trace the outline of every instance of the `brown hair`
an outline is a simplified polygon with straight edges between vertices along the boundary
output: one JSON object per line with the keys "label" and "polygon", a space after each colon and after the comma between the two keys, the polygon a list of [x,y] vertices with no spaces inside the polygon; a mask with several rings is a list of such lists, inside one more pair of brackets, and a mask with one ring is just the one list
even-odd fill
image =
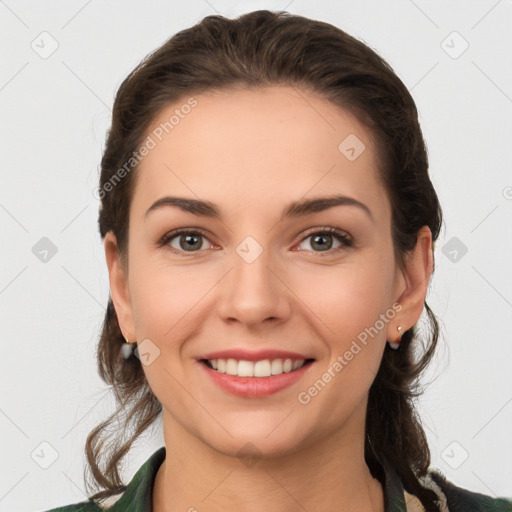
{"label": "brown hair", "polygon": [[[101,163],[99,228],[102,239],[109,230],[117,237],[120,258],[127,264],[127,242],[129,210],[137,175],[137,166],[112,183],[141,144],[151,123],[164,107],[203,91],[242,87],[289,85],[315,93],[352,113],[369,128],[375,140],[380,158],[380,174],[392,206],[392,237],[396,259],[403,268],[406,254],[415,247],[417,232],[427,225],[435,242],[441,228],[442,214],[437,196],[429,177],[427,152],[419,124],[416,106],[408,90],[387,63],[365,44],[330,24],[287,13],[261,10],[230,19],[220,16],[208,16],[194,26],[176,34],[143,60],[122,83],[115,98],[111,125]],[[432,357],[438,340],[439,324],[425,301],[425,308],[430,326],[422,357],[413,357],[413,349],[419,340],[417,325],[404,333],[399,350],[386,349],[377,375],[370,389],[366,423],[365,459],[373,475],[379,472],[379,461],[386,460],[396,469],[407,491],[418,496],[428,510],[437,510],[436,495],[419,483],[430,466],[430,453],[424,431],[417,417],[414,402],[419,393],[418,377]],[[118,409],[88,435],[86,445],[86,454],[96,489],[101,488],[91,499],[101,499],[125,490],[118,472],[121,461],[141,434],[153,423],[163,409],[148,385],[140,360],[133,356],[125,360],[120,354],[123,338],[110,296],[96,357],[100,376],[114,390]],[[122,428],[106,429],[117,421],[121,422]]]}

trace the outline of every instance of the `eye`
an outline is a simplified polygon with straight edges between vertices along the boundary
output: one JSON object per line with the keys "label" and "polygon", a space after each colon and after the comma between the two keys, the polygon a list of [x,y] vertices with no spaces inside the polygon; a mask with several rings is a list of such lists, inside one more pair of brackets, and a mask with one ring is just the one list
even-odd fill
{"label": "eye", "polygon": [[[351,238],[343,231],[337,228],[325,227],[320,230],[314,231],[304,238],[302,239],[301,244],[305,243],[309,239],[311,239],[310,244],[313,248],[313,252],[327,252],[331,254],[337,252],[353,245]],[[333,249],[333,242],[332,238],[338,241],[339,245]],[[319,255],[323,257],[323,254]]]}
{"label": "eye", "polygon": [[173,252],[182,253],[187,252],[191,253],[198,252],[202,249],[211,247],[213,244],[205,244],[204,241],[209,239],[201,231],[185,229],[178,229],[180,230],[175,230],[168,233],[160,240],[159,245],[162,246],[169,245],[173,250]]}
{"label": "eye", "polygon": [[[200,252],[205,249],[211,248],[213,244],[204,243],[209,240],[206,235],[200,230],[196,230],[181,228],[170,232],[164,235],[158,243],[159,247],[170,246],[173,252],[180,254],[189,253]],[[313,231],[307,236],[301,240],[301,245],[305,243],[307,239],[311,239],[312,252],[333,254],[348,247],[353,247],[353,241],[347,233],[337,228],[326,227],[319,230]],[[339,245],[333,248],[333,239],[337,240]],[[302,248],[299,250],[311,250]],[[319,256],[324,256],[324,254],[319,254]]]}

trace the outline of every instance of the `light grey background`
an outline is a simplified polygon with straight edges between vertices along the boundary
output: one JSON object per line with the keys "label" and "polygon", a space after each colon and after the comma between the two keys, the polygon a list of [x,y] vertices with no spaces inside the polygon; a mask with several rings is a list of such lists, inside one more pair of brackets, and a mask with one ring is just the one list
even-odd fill
{"label": "light grey background", "polygon": [[[512,387],[511,376],[512,262],[511,198],[512,79],[511,75],[512,5],[511,1],[362,1],[324,2],[249,1],[133,2],[88,0],[51,2],[0,0],[1,52],[0,96],[2,137],[0,207],[2,262],[0,266],[1,391],[0,416],[0,511],[39,511],[86,499],[83,485],[84,445],[87,434],[112,410],[113,403],[96,371],[95,349],[108,295],[108,276],[97,226],[98,201],[93,193],[114,94],[123,79],[143,57],[177,31],[194,24],[207,15],[218,13],[229,17],[262,8],[292,12],[332,23],[369,44],[390,63],[416,100],[429,152],[432,178],[444,210],[446,226],[435,248],[436,267],[428,301],[442,321],[441,348],[428,376],[431,382],[419,404],[432,450],[432,464],[458,485],[490,495],[512,495]],[[125,484],[141,464],[164,442],[158,428],[135,446],[125,466]],[[55,244],[58,252],[44,263],[31,249],[45,236]],[[53,44],[59,46],[49,57]]]}

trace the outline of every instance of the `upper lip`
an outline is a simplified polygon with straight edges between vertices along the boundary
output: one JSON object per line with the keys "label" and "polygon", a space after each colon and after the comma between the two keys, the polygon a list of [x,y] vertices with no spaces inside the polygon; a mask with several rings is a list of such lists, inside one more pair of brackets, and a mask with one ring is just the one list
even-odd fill
{"label": "upper lip", "polygon": [[277,359],[285,359],[300,360],[313,359],[303,354],[275,349],[268,349],[256,351],[251,351],[244,349],[227,349],[206,354],[199,359],[232,359],[239,360],[256,361],[268,359],[270,360]]}

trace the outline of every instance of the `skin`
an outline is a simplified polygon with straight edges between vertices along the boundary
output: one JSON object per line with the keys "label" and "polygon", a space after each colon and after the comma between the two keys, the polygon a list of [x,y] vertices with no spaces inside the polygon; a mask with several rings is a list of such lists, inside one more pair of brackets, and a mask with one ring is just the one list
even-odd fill
{"label": "skin", "polygon": [[[432,239],[428,226],[419,230],[416,249],[408,255],[406,268],[401,269],[394,257],[391,235],[391,207],[377,174],[378,158],[369,131],[352,116],[324,99],[285,85],[267,88],[205,93],[195,96],[199,104],[142,160],[130,211],[128,265],[122,266],[113,232],[106,235],[104,243],[112,297],[124,336],[130,341],[149,339],[161,352],[144,370],[151,388],[163,406],[163,428],[167,456],[158,473],[153,493],[153,510],[261,511],[334,510],[343,504],[346,510],[384,511],[383,487],[370,473],[364,459],[364,425],[368,392],[378,369],[387,341],[399,342],[398,324],[406,331],[420,318],[433,266]],[[302,380],[266,398],[235,397],[210,383],[196,359],[205,353],[233,347],[252,349],[278,348],[306,354],[316,359]],[[403,307],[306,406],[298,402],[297,395],[311,387],[356,338],[397,302]],[[282,210],[290,201],[334,194],[348,195],[364,203],[372,211],[373,220],[356,206],[339,206],[306,216],[279,221]],[[174,207],[163,207],[145,216],[146,210],[165,194],[212,201],[222,210],[222,220],[199,217]],[[166,246],[158,248],[157,241],[172,229],[201,228],[209,234],[189,253],[178,235]],[[354,239],[354,247],[345,247],[332,235],[324,235],[333,247],[324,253],[311,236],[327,226],[340,228]],[[367,148],[355,161],[349,161],[337,148],[349,134],[356,134]],[[248,235],[252,236],[264,250],[250,265],[235,250]],[[249,468],[236,454],[250,441],[261,458]],[[148,131],[167,119],[184,101],[164,109]]]}

